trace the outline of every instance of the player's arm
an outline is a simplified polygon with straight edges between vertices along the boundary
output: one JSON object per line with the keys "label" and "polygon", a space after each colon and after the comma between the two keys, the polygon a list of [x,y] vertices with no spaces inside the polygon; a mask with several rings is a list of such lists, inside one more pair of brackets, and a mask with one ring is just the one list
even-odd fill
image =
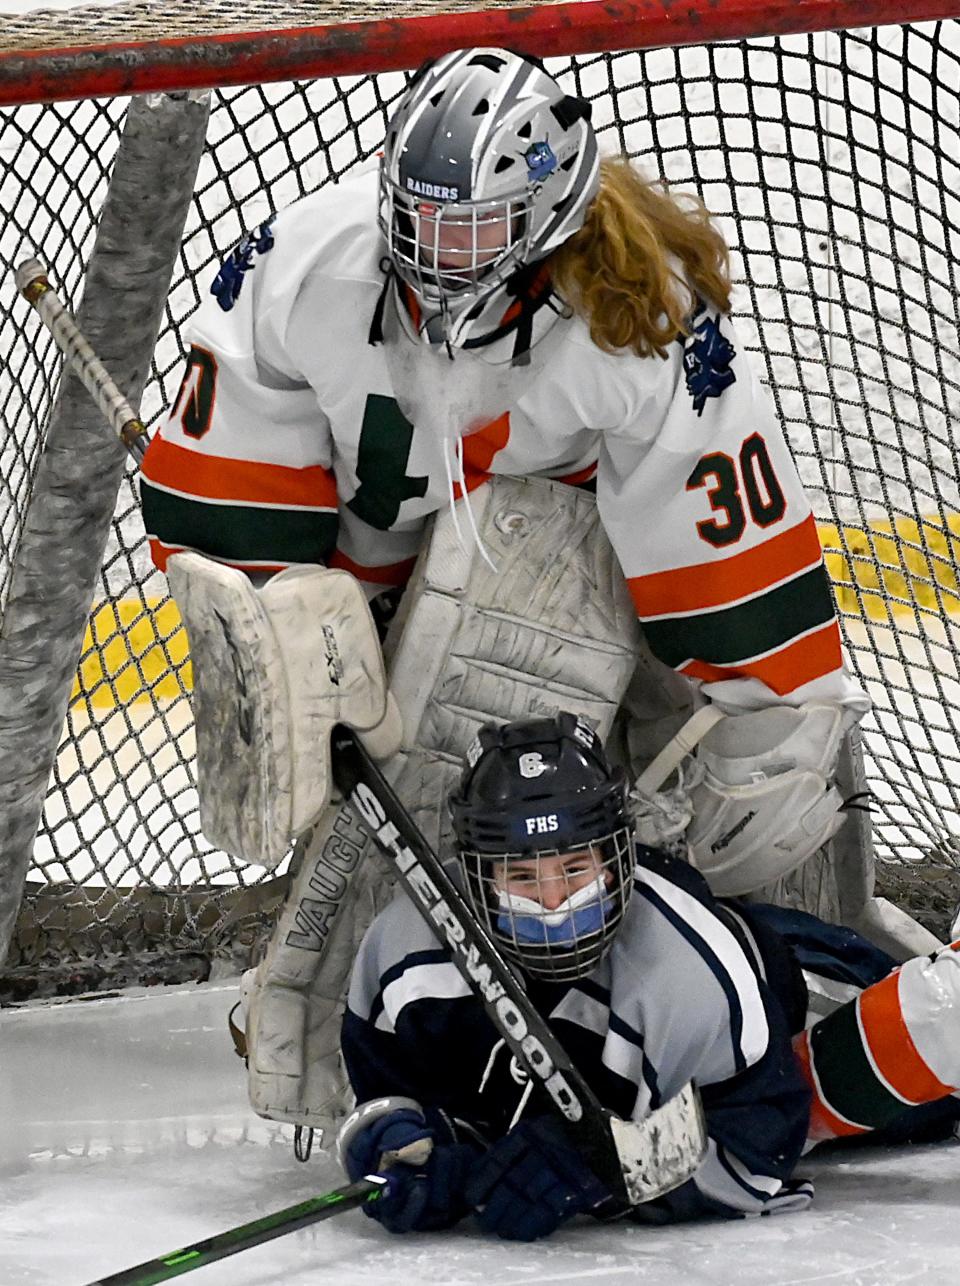
{"label": "player's arm", "polygon": [[[329,793],[325,738],[337,720],[371,731],[387,712],[384,667],[376,632],[351,568],[335,570],[339,508],[330,427],[316,390],[291,336],[307,328],[307,315],[318,301],[305,292],[287,221],[280,215],[275,232],[230,257],[196,318],[190,354],[177,396],[143,463],[143,512],[155,561],[168,575],[189,636],[193,663],[202,823],[206,839],[238,857],[273,867],[322,811]],[[393,751],[399,730],[395,728],[377,754]]]}
{"label": "player's arm", "polygon": [[623,365],[620,394],[614,408],[622,421],[604,435],[598,474],[598,502],[604,525],[619,556],[636,609],[654,654],[699,685],[705,695],[731,713],[784,704],[796,707],[812,701],[833,701],[848,710],[851,723],[866,709],[866,698],[844,665],[834,603],[810,506],[767,394],[752,371],[730,318],[705,310],[692,319],[693,335],[670,346],[666,360],[649,359],[634,389],[628,379],[631,367]]}
{"label": "player's arm", "polygon": [[[510,1057],[438,942],[409,941],[409,951],[390,951],[390,926],[403,916],[403,899],[376,920],[366,935],[356,962],[341,1035],[343,1055],[359,1106],[342,1128],[337,1151],[350,1178],[389,1163],[394,1182],[392,1203],[370,1213],[393,1232],[448,1227],[472,1211],[481,1229],[509,1240],[531,1241],[547,1235],[577,1213],[592,1208],[609,1196],[568,1141],[553,1113],[528,1105],[524,1086],[509,1074]],[[526,1112],[519,1124],[510,1125],[514,1116]]]}
{"label": "player's arm", "polygon": [[[708,1153],[697,1174],[671,1193],[633,1211],[632,1217],[639,1222],[670,1223],[705,1217],[735,1218],[793,1212],[809,1206],[814,1188],[806,1179],[790,1177],[797,1158],[796,1144],[803,1141],[808,1108],[804,1087],[794,1087],[792,1098],[777,1082],[785,1055],[780,1053],[766,1058],[749,1073],[740,1075],[735,1082],[701,1089],[708,1127]],[[785,1140],[789,1150],[782,1150]]]}
{"label": "player's arm", "polygon": [[[637,1211],[636,1217],[656,1223],[704,1216],[735,1217],[803,1208],[812,1197],[811,1185],[792,1178],[807,1137],[810,1098],[807,1083],[793,1054],[789,1026],[780,1004],[760,977],[737,923],[723,916],[700,877],[684,865],[648,854],[632,896],[644,902],[659,955],[637,971],[644,979],[647,1048],[659,1093],[668,1094],[678,1078],[693,1076],[701,1092],[709,1139],[708,1154],[694,1177],[676,1191]],[[682,1005],[683,1023],[675,1022],[677,1006]],[[662,1001],[651,986],[670,999]]]}
{"label": "player's arm", "polygon": [[[695,1176],[681,1187],[636,1212],[640,1221],[671,1222],[701,1217],[737,1217],[794,1211],[808,1205],[814,1192],[810,1183],[792,1176],[804,1146],[809,1118],[809,1092],[795,1061],[787,1026],[775,1003],[765,998],[767,1035],[765,1051],[748,1066],[718,1080],[707,1080],[717,1072],[706,1067],[714,1052],[706,1048],[691,1061],[702,1064],[700,1088],[708,1132],[708,1153]],[[736,1038],[731,1028],[737,1017],[729,1008],[712,1038],[719,1047]]]}
{"label": "player's arm", "polygon": [[622,393],[619,426],[605,434],[598,475],[598,500],[604,524],[618,555],[647,640],[658,659],[689,679],[725,718],[705,734],[697,752],[703,774],[692,795],[693,823],[686,836],[716,892],[739,895],[788,873],[825,843],[842,823],[841,799],[832,784],[842,737],[868,708],[868,698],[847,667],[831,590],[811,509],[767,394],[749,367],[730,319],[705,310],[694,319],[692,336],[672,344],[666,360],[653,367],[654,384]]}
{"label": "player's arm", "polygon": [[324,563],[337,545],[337,493],[332,469],[329,427],[308,384],[293,371],[282,371],[264,361],[257,323],[258,294],[249,282],[229,313],[223,313],[215,299],[206,300],[192,328],[192,341],[178,392],[145,457],[142,482],[143,515],[155,563],[164,570],[168,555],[181,549],[190,549],[235,566],[258,578],[295,563]]}
{"label": "player's arm", "polygon": [[441,944],[412,919],[412,910],[402,899],[377,918],[366,932],[355,962],[341,1036],[342,1052],[358,1106],[340,1129],[337,1155],[351,1180],[371,1171],[389,1172],[392,1180],[387,1199],[370,1213],[391,1232],[426,1231],[452,1226],[471,1209],[466,1194],[468,1175],[486,1146],[476,1121],[464,1119],[460,1078],[464,1054],[462,1038],[472,1025],[488,1026]]}

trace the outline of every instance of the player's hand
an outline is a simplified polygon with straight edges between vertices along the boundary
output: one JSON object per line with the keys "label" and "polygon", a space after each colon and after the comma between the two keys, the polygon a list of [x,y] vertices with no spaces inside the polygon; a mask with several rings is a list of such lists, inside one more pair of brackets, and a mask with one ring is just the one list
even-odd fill
{"label": "player's hand", "polygon": [[509,1240],[532,1241],[552,1233],[566,1220],[595,1206],[609,1195],[567,1141],[560,1123],[546,1117],[520,1123],[489,1148],[474,1168],[466,1187],[466,1195],[483,1230]]}
{"label": "player's hand", "polygon": [[376,1201],[363,1206],[364,1212],[392,1232],[426,1231],[451,1227],[469,1211],[469,1205],[464,1194],[467,1173],[480,1154],[478,1146],[472,1143],[459,1143],[444,1115],[429,1109],[419,1112],[411,1108],[401,1108],[377,1119],[367,1128],[350,1140],[343,1158],[345,1168],[352,1181],[370,1173],[384,1173],[388,1179],[386,1194]]}

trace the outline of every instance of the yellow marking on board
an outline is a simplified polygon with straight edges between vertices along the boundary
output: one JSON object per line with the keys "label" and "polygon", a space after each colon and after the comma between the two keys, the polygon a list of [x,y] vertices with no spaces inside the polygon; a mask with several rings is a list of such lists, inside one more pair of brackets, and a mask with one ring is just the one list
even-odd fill
{"label": "yellow marking on board", "polygon": [[173,599],[146,601],[122,599],[100,604],[93,612],[85,635],[80,663],[71,696],[71,704],[80,701],[99,707],[121,706],[134,701],[168,701],[192,691],[192,676],[186,632]]}
{"label": "yellow marking on board", "polygon": [[866,528],[822,524],[818,527],[825,563],[832,582],[839,612],[844,615],[885,622],[897,617],[923,612],[954,615],[960,612],[960,514],[949,513],[945,524],[939,517],[903,518],[873,522]]}
{"label": "yellow marking on board", "polygon": [[[873,522],[868,528],[819,524],[818,531],[840,614],[880,622],[918,613],[960,615],[960,513],[950,513],[945,523],[938,517]],[[138,701],[169,701],[193,690],[186,634],[173,600],[121,600],[97,605],[88,624],[81,661],[70,702],[84,701],[96,707],[112,707]]]}

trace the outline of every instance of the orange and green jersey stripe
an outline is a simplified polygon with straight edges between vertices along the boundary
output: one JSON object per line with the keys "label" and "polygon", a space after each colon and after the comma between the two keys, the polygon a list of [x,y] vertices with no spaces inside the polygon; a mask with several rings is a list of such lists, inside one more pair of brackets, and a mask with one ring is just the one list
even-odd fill
{"label": "orange and green jersey stripe", "polygon": [[274,570],[293,563],[324,562],[335,548],[338,526],[336,485],[332,471],[317,464],[300,468],[203,454],[157,437],[151,444],[143,464],[141,488],[144,518],[154,560],[163,571],[169,554],[185,547],[238,567]]}
{"label": "orange and green jersey stripe", "polygon": [[842,665],[840,637],[833,598],[813,517],[808,516],[794,527],[753,548],[722,558],[628,579],[628,585],[650,646],[660,660],[690,677],[707,682],[754,677],[782,696]]}
{"label": "orange and green jersey stripe", "polygon": [[[928,977],[911,962],[910,970],[897,969],[794,1039],[794,1050],[813,1092],[809,1137],[816,1141],[860,1134],[885,1127],[912,1107],[940,1100],[955,1090],[960,1079],[960,1058],[950,1057],[951,1068],[931,1066],[931,1055],[921,1052],[924,1029],[932,1023],[951,1023],[953,1007],[939,977]],[[923,967],[936,966],[935,960],[923,960]]]}

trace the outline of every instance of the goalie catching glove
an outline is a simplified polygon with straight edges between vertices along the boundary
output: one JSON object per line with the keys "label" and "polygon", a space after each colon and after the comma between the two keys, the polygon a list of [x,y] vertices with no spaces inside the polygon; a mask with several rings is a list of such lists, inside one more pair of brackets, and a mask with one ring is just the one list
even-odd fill
{"label": "goalie catching glove", "polygon": [[371,754],[384,758],[395,752],[400,742],[400,719],[386,685],[384,665],[374,623],[361,588],[349,573],[310,565],[294,566],[272,577],[259,589],[241,572],[189,551],[170,557],[167,575],[188,635],[193,669],[201,829],[208,842],[243,860],[274,868],[286,854],[292,841],[317,819],[330,797],[328,737],[336,722],[348,723],[366,736]]}
{"label": "goalie catching glove", "polygon": [[[723,716],[706,706],[693,717],[701,722],[692,737],[679,733],[680,754],[671,756],[669,746],[637,781],[638,838],[651,846],[673,846],[684,826],[688,860],[704,874],[715,896],[739,896],[788,875],[827,842],[841,827],[843,799],[832,782],[846,723],[840,706],[812,703],[796,708],[780,706],[743,714]],[[685,807],[680,807],[675,790],[665,794],[659,789],[693,739],[699,741],[692,760],[682,768],[680,789]]]}

